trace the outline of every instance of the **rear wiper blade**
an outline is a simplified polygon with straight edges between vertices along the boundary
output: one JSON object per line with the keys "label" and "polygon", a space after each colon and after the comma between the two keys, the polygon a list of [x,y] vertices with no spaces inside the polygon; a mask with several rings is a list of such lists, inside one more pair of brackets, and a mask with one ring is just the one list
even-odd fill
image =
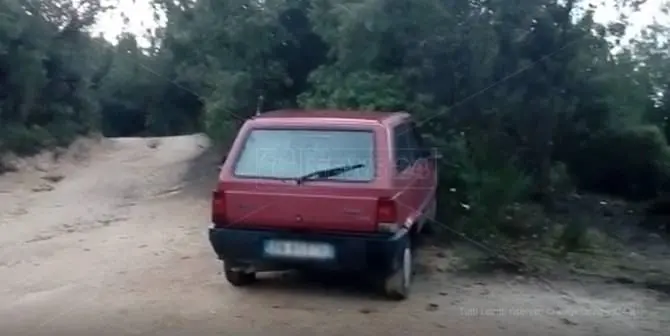
{"label": "rear wiper blade", "polygon": [[317,171],[295,178],[296,183],[300,184],[307,180],[318,179],[324,179],[339,175],[349,171],[361,168],[365,166],[364,164],[357,164],[355,165],[349,165],[331,168]]}

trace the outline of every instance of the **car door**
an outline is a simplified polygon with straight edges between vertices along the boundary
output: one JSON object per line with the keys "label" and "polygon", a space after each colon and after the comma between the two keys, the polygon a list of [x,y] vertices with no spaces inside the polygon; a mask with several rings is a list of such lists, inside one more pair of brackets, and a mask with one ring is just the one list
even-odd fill
{"label": "car door", "polygon": [[436,171],[435,163],[428,148],[426,147],[418,129],[412,122],[407,125],[409,130],[408,135],[410,145],[413,149],[414,163],[413,167],[415,179],[415,193],[417,208],[421,211],[425,211],[433,199],[435,191]]}
{"label": "car door", "polygon": [[416,146],[412,138],[412,132],[409,123],[406,121],[395,126],[393,130],[393,140],[395,163],[395,172],[394,183],[396,191],[396,200],[399,212],[406,223],[414,223],[420,215],[420,200],[422,192],[419,189],[421,188],[420,179],[417,173],[418,171],[416,164]]}

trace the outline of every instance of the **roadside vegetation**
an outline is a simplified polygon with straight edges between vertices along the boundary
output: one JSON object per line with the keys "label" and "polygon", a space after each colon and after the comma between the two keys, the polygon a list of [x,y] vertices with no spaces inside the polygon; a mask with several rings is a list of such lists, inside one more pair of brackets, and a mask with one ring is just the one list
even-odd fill
{"label": "roadside vegetation", "polygon": [[[97,17],[110,8],[101,0],[0,0],[0,154],[32,155],[45,148],[65,146],[79,136],[99,132],[107,136],[163,136],[203,131],[224,144],[244,119],[254,114],[261,100],[263,110],[294,107],[393,110],[405,110],[415,114],[428,142],[443,154],[440,175],[439,223],[435,225],[437,241],[466,240],[523,269],[552,274],[561,268],[571,273],[599,275],[626,282],[644,281],[657,284],[670,278],[670,259],[666,241],[670,228],[670,150],[668,146],[670,106],[670,27],[654,22],[633,38],[626,32],[631,23],[625,15],[606,25],[594,22],[594,7],[581,0],[299,0],[231,1],[152,0],[157,14],[166,17],[165,26],[139,37],[124,33],[115,44],[90,34]],[[634,12],[641,1],[617,0],[622,13]],[[0,171],[14,168],[6,161]]]}

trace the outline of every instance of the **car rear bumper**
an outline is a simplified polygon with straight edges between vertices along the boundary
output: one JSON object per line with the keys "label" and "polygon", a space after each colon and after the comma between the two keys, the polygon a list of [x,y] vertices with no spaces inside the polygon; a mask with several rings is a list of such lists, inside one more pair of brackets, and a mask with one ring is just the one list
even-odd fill
{"label": "car rear bumper", "polygon": [[[213,248],[219,259],[232,262],[241,266],[245,265],[258,267],[279,268],[303,268],[344,271],[363,271],[377,273],[390,273],[399,267],[398,262],[403,244],[403,239],[407,239],[407,231],[403,230],[392,236],[370,235],[307,233],[300,233],[272,230],[243,229],[235,228],[209,228],[209,238]],[[330,244],[334,247],[335,255],[333,259],[325,260],[314,260],[278,258],[266,255],[264,249],[265,242],[272,239],[324,243]]]}

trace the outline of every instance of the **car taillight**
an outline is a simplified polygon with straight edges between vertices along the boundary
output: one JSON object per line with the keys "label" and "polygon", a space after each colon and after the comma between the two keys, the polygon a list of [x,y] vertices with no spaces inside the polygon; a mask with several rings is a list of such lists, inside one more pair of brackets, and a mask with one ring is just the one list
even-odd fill
{"label": "car taillight", "polygon": [[217,227],[225,225],[226,219],[226,208],[225,195],[224,191],[220,190],[214,190],[212,193],[212,217],[211,219],[213,224]]}
{"label": "car taillight", "polygon": [[382,198],[378,200],[377,209],[377,223],[379,231],[388,232],[394,232],[399,229],[399,225],[397,221],[397,209],[395,201],[386,198]]}

